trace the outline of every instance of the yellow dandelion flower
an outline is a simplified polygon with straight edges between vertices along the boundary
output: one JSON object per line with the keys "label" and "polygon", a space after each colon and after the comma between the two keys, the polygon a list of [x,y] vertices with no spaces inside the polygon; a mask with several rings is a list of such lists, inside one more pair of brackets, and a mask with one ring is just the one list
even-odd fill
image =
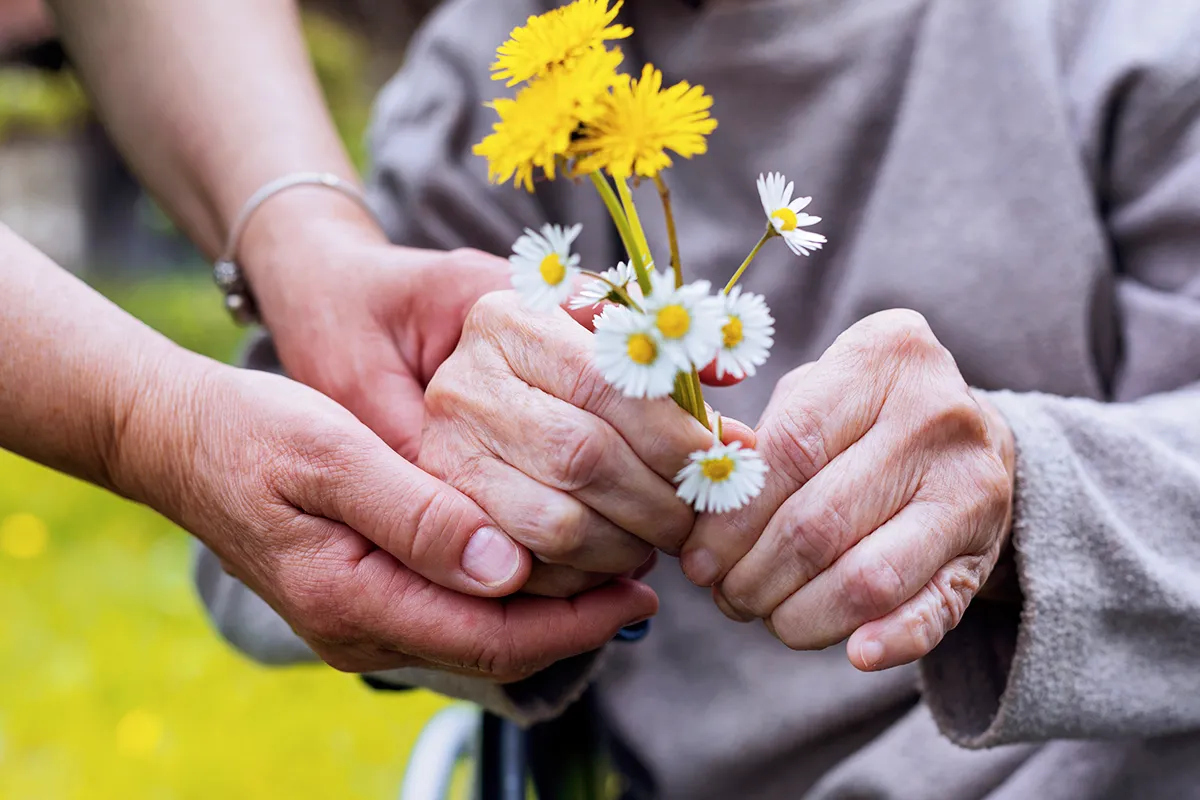
{"label": "yellow dandelion flower", "polygon": [[591,121],[603,112],[602,100],[618,77],[616,71],[622,59],[620,50],[593,49],[580,56],[570,68],[556,70],[521,89],[514,98],[500,98],[491,104],[499,116],[492,133],[475,146],[473,153],[487,157],[489,164],[489,181],[502,183],[514,178],[514,184],[532,191],[534,172],[540,169],[549,180],[554,178],[558,159],[568,156],[572,137],[582,124]]}
{"label": "yellow dandelion flower", "polygon": [[665,151],[670,150],[686,158],[706,152],[706,136],[715,129],[717,122],[709,113],[713,99],[704,93],[703,87],[683,81],[666,89],[662,89],[662,73],[651,65],[645,65],[640,79],[626,79],[617,82],[606,100],[604,113],[586,126],[583,137],[573,144],[572,151],[578,158],[575,169],[582,174],[604,169],[616,179],[625,179],[634,174],[644,177],[652,177],[673,163]]}
{"label": "yellow dandelion flower", "polygon": [[620,10],[623,0],[619,0],[609,9],[610,0],[578,0],[568,5],[528,18],[525,26],[514,29],[507,40],[497,49],[497,59],[491,67],[493,80],[507,80],[507,85],[511,86],[531,78],[545,76],[554,66],[569,65],[588,51],[604,47],[604,41],[627,38],[633,32],[629,27],[611,24]]}

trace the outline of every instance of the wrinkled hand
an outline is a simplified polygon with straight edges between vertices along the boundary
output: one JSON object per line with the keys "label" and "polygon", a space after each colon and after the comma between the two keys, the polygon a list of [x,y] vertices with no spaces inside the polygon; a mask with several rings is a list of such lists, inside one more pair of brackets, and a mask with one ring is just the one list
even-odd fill
{"label": "wrinkled hand", "polygon": [[510,284],[505,260],[474,250],[437,251],[392,246],[374,226],[360,221],[325,220],[300,221],[280,233],[273,229],[258,230],[247,268],[265,321],[287,374],[341,403],[404,457],[415,460],[420,447],[424,386],[457,343],[466,314],[481,295]]}
{"label": "wrinkled hand", "polygon": [[[497,292],[482,298],[469,315],[457,350],[439,369],[426,392],[426,427],[419,465],[473,499],[507,532],[543,561],[524,590],[565,595],[642,565],[656,548],[675,554],[693,526],[691,509],[675,495],[672,478],[684,466],[688,452],[709,446],[711,434],[670,400],[627,399],[606,383],[592,363],[592,335],[565,313],[535,314],[522,310],[513,292]],[[726,435],[735,435],[738,426],[730,424]]]}
{"label": "wrinkled hand", "polygon": [[927,654],[958,621],[989,575],[1009,540],[1013,487],[1013,435],[997,411],[969,389],[951,357],[918,313],[898,310],[875,314],[847,330],[816,363],[803,366],[780,382],[758,429],[758,447],[772,468],[763,495],[734,514],[701,518],[683,550],[683,569],[695,583],[714,587],[714,597],[727,616],[744,621],[761,618],[783,643],[795,649],[821,649],[848,637],[848,657],[859,670],[881,669],[906,663]]}
{"label": "wrinkled hand", "polygon": [[[405,461],[347,411],[311,389],[281,377],[212,365],[197,379],[170,384],[172,396],[143,400],[128,419],[120,469],[125,493],[158,508],[207,543],[230,571],[270,603],[326,662],[339,669],[360,672],[410,666],[435,667],[507,682],[524,677],[564,658],[600,647],[622,626],[655,613],[657,601],[649,587],[622,580],[567,601],[538,598],[494,599],[518,590],[530,572],[530,555],[493,530],[495,523],[470,500]],[[484,583],[471,573],[481,558],[508,576]]]}

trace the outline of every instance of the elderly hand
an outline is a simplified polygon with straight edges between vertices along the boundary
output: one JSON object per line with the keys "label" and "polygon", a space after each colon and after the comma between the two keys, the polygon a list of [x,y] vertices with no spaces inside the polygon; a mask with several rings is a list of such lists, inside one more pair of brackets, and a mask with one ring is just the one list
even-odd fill
{"label": "elderly hand", "polygon": [[[607,384],[592,363],[592,335],[562,311],[537,315],[521,309],[516,294],[501,291],[482,298],[469,315],[457,350],[441,367],[426,391],[426,424],[419,465],[472,498],[510,535],[530,549],[543,563],[526,585],[525,591],[567,595],[612,575],[630,572],[647,560],[655,547],[676,554],[695,521],[689,507],[675,495],[672,478],[684,465],[689,452],[709,446],[711,433],[669,399],[643,400],[626,398]],[[731,424],[726,435],[737,435],[738,426]]]}
{"label": "elderly hand", "polygon": [[847,330],[816,363],[802,366],[780,382],[758,429],[758,447],[772,468],[764,494],[738,513],[701,518],[682,552],[684,571],[697,584],[714,587],[714,597],[727,616],[744,621],[761,618],[776,637],[793,649],[820,649],[845,639],[851,663],[865,671],[904,664],[929,653],[960,619],[1008,544],[1013,496],[1013,440],[1003,417],[967,387],[954,361],[918,313],[896,310],[875,314]]}

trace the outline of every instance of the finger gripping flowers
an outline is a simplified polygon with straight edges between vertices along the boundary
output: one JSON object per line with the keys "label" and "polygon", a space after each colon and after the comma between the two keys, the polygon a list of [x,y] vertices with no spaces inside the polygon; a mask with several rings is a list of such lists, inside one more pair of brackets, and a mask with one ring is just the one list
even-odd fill
{"label": "finger gripping flowers", "polygon": [[[652,399],[669,397],[713,432],[712,447],[692,453],[675,477],[678,495],[700,512],[723,513],[742,507],[762,491],[767,467],[759,454],[737,442],[723,443],[719,416],[710,422],[698,375],[710,365],[718,378],[751,376],[766,360],[773,342],[774,322],[764,298],[735,286],[766,242],[779,237],[794,254],[807,256],[823,247],[827,238],[811,229],[821,218],[806,213],[811,197],[793,197],[794,185],[779,173],[758,176],[757,187],[766,218],[765,231],[721,291],[714,294],[708,280],[685,283],[669,192],[663,174],[672,164],[672,155],[688,158],[707,152],[707,138],[718,126],[710,112],[713,102],[701,86],[682,81],[666,87],[661,71],[647,63],[637,77],[618,72],[624,57],[608,43],[632,36],[632,29],[616,22],[623,0],[577,0],[526,20],[498,49],[491,77],[517,89],[515,96],[490,102],[498,117],[491,131],[473,150],[487,159],[489,180],[533,190],[534,180],[586,177],[598,192],[620,236],[629,260],[598,273],[584,270],[571,248],[581,226],[544,225],[539,231],[527,229],[513,246],[513,285],[526,308],[545,313],[567,303],[572,309],[596,308],[594,357],[597,368],[612,387],[630,397]],[[669,249],[669,270],[656,270],[628,181],[653,180],[662,201]],[[575,286],[580,275],[591,279],[576,293]]]}

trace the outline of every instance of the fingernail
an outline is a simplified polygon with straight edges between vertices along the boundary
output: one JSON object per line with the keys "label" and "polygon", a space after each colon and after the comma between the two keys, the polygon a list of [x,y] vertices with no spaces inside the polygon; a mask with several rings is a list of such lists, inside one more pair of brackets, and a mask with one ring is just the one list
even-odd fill
{"label": "fingernail", "polygon": [[705,587],[710,586],[715,582],[719,574],[719,566],[714,555],[706,549],[701,548],[684,553],[681,560],[682,569],[687,577],[696,585]]}
{"label": "fingernail", "polygon": [[864,665],[869,668],[874,668],[883,662],[884,654],[884,647],[882,643],[876,640],[867,640],[860,645],[860,658]]}
{"label": "fingernail", "polygon": [[520,555],[516,544],[504,534],[494,528],[486,527],[480,529],[472,536],[463,553],[462,566],[466,573],[485,586],[494,587],[502,585],[514,576],[520,565]]}

